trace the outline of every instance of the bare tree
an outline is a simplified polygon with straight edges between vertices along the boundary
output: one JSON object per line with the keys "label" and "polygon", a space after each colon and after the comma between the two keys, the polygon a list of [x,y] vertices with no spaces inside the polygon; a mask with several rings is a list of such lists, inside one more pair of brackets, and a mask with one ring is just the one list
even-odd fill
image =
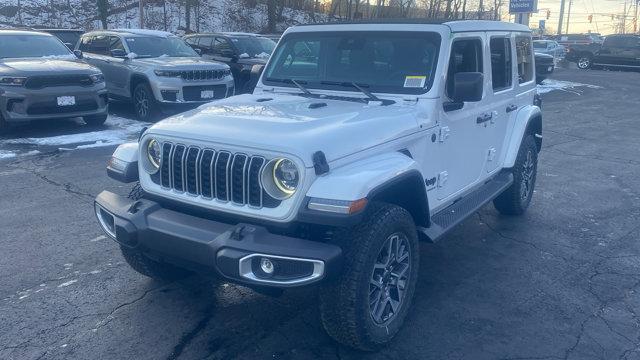
{"label": "bare tree", "polygon": [[108,25],[108,19],[109,5],[108,0],[97,0],[97,6],[98,16],[101,22],[102,27],[103,29],[107,29]]}

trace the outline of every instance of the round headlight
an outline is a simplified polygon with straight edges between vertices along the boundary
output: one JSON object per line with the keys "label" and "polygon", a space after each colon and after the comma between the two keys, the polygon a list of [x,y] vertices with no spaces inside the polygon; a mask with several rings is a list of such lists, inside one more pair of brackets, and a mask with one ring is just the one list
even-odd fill
{"label": "round headlight", "polygon": [[262,183],[266,192],[272,197],[279,200],[284,200],[290,197],[295,193],[300,181],[300,175],[297,167],[293,161],[283,158],[278,158],[270,161],[265,167],[262,174]]}
{"label": "round headlight", "polygon": [[157,172],[160,166],[161,160],[161,150],[160,143],[154,139],[151,139],[147,144],[147,158],[149,162],[150,166],[151,173]]}

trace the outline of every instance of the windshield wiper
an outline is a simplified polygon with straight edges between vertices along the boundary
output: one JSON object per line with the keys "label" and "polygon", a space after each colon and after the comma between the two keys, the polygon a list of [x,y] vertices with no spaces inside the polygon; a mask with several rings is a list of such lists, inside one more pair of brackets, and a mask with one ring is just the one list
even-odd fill
{"label": "windshield wiper", "polygon": [[333,85],[345,87],[351,87],[355,88],[361,92],[366,96],[370,99],[368,100],[383,102],[383,100],[379,98],[363,87],[369,87],[369,85],[365,84],[358,85],[356,82],[348,82],[326,81],[321,81],[321,84],[328,85]]}
{"label": "windshield wiper", "polygon": [[302,84],[306,84],[306,81],[289,79],[270,78],[266,78],[267,81],[279,82],[286,83],[290,83],[294,85],[300,89],[305,95],[313,95],[307,88],[302,85]]}

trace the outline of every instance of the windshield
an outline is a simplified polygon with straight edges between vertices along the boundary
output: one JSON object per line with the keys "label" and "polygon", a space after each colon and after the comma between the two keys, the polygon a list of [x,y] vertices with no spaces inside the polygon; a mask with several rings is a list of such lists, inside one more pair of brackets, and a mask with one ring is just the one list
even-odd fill
{"label": "windshield", "polygon": [[240,55],[246,54],[250,57],[266,57],[272,53],[276,45],[276,43],[269,39],[261,37],[251,37],[248,36],[244,37],[231,38],[231,40],[238,50]]}
{"label": "windshield", "polygon": [[369,31],[365,32],[321,32],[295,33],[287,35],[281,40],[267,67],[263,80],[265,84],[280,86],[296,86],[289,83],[294,80],[309,89],[327,89],[360,92],[351,84],[356,83],[361,87],[373,92],[416,94],[424,93],[430,89],[435,71],[440,44],[440,34],[428,32],[386,32]]}
{"label": "windshield", "polygon": [[57,38],[52,36],[34,35],[0,35],[0,58],[28,58],[54,56],[68,56],[72,54],[68,48]]}
{"label": "windshield", "polygon": [[131,53],[135,53],[139,57],[158,57],[162,56],[177,57],[195,57],[199,56],[191,47],[178,37],[129,37],[125,39]]}
{"label": "windshield", "polygon": [[533,43],[533,47],[536,49],[546,49],[547,47],[547,43],[545,42],[534,41]]}

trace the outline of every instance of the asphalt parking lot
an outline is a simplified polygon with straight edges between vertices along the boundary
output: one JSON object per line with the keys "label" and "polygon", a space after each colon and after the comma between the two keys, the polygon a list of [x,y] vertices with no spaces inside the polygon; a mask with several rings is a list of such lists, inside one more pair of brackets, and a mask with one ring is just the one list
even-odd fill
{"label": "asphalt parking lot", "polygon": [[[544,93],[544,145],[540,157],[537,188],[531,208],[524,217],[501,217],[490,204],[437,244],[422,243],[420,276],[413,311],[394,343],[378,353],[359,353],[336,344],[323,332],[319,320],[315,289],[294,290],[274,299],[241,287],[193,277],[183,282],[163,284],[138,275],[125,264],[116,245],[104,237],[93,215],[92,199],[104,189],[126,194],[129,188],[105,177],[105,163],[115,146],[100,142],[101,133],[80,144],[33,141],[53,130],[58,137],[87,131],[77,124],[40,124],[32,128],[20,128],[0,140],[0,154],[10,154],[0,161],[0,319],[0,359],[231,359],[367,358],[414,359],[640,359],[640,72],[557,70],[552,79],[584,84]],[[133,137],[141,124],[115,121],[107,130],[126,129],[120,136]],[[113,112],[126,117],[126,108],[115,106]]]}

